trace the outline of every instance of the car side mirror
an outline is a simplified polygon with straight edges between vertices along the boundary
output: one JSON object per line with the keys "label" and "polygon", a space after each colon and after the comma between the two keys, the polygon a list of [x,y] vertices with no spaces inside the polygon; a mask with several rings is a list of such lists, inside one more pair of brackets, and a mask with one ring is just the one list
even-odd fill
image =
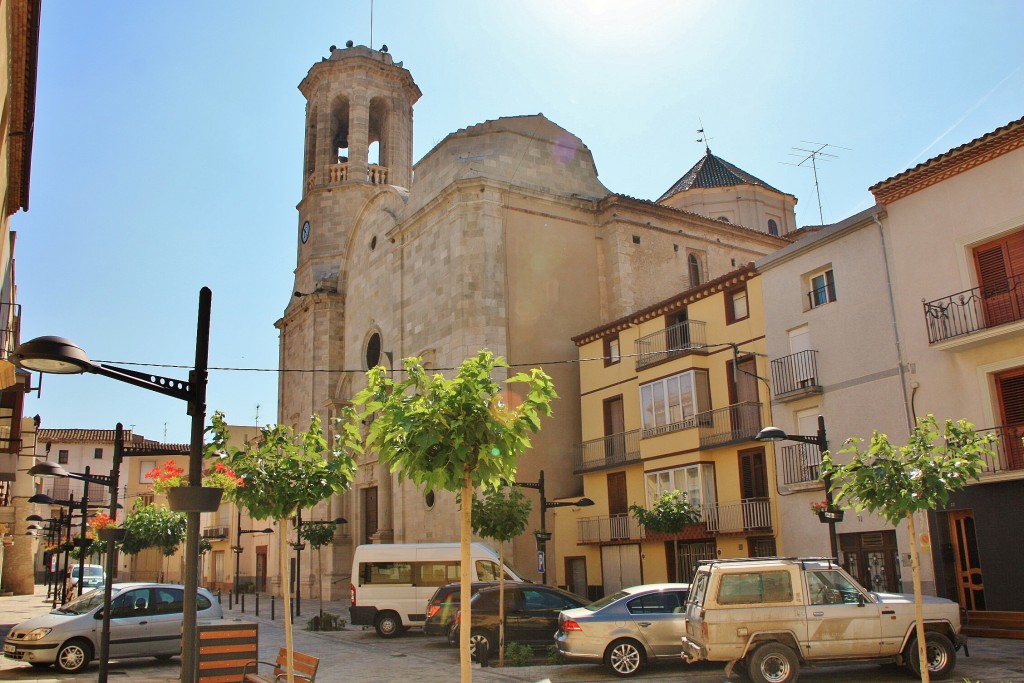
{"label": "car side mirror", "polygon": [[866,603],[865,597],[862,593],[858,593],[858,604],[860,607],[864,607]]}
{"label": "car side mirror", "polygon": [[96,620],[102,620],[104,616],[104,612],[103,608],[101,608],[95,612],[93,618]]}

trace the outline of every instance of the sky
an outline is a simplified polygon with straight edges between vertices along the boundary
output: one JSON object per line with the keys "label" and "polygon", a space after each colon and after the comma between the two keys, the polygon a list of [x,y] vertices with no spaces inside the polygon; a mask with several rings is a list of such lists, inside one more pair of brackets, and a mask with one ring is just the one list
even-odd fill
{"label": "sky", "polygon": [[[46,334],[70,338],[93,359],[184,380],[194,362],[199,289],[213,290],[208,411],[223,410],[230,425],[277,422],[278,321],[294,290],[305,102],[297,87],[312,65],[348,40],[388,51],[411,72],[423,95],[414,108],[414,161],[421,158],[450,132],[497,117],[541,113],[583,140],[595,158],[600,179],[611,192],[655,201],[705,153],[697,131],[703,126],[711,152],[797,198],[797,225],[836,222],[873,204],[868,187],[1024,115],[1024,2],[712,1],[550,0],[372,0],[99,2],[43,0],[29,212],[12,217],[23,341]],[[185,403],[99,376],[36,376],[24,413],[41,416],[43,428],[111,429],[118,421],[149,438],[182,444],[190,439]],[[820,218],[814,175],[798,150],[824,146],[833,156],[819,163]]]}

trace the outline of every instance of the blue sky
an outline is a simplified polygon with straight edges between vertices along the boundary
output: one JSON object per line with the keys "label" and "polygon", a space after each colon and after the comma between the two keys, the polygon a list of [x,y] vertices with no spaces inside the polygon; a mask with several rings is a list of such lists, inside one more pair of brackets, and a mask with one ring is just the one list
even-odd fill
{"label": "blue sky", "polygon": [[[798,225],[820,222],[811,170],[794,167],[793,148],[816,142],[842,147],[818,169],[824,221],[834,222],[871,205],[869,186],[1024,115],[1024,2],[715,2],[375,0],[371,43],[370,1],[232,2],[84,2],[44,0],[29,212],[13,217],[23,340],[50,333],[71,338],[98,361],[159,364],[154,373],[184,379],[193,361],[198,291],[204,284],[214,290],[210,366],[268,371],[211,371],[207,403],[237,424],[277,420],[277,321],[293,290],[305,102],[296,85],[333,44],[387,45],[424,92],[415,109],[415,160],[451,132],[493,117],[541,113],[581,138],[593,153],[601,180],[612,192],[655,200],[704,153],[695,133],[702,120],[714,153],[798,198]],[[119,420],[149,438],[187,442],[190,422],[183,403],[103,378],[50,376],[26,402],[26,415],[40,414],[46,428],[111,428]]]}

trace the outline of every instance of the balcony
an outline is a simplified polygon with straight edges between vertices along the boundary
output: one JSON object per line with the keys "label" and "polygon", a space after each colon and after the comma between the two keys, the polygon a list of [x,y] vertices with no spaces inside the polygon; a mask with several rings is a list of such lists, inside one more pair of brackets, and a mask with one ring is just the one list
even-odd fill
{"label": "balcony", "polygon": [[776,399],[786,401],[822,392],[816,366],[816,360],[817,350],[806,350],[770,361],[773,391]]}
{"label": "balcony", "polygon": [[761,403],[745,402],[731,405],[727,407],[698,414],[696,418],[699,428],[700,448],[710,448],[753,440],[761,428]]}
{"label": "balcony", "polygon": [[575,446],[574,463],[574,475],[640,461],[640,430],[632,431],[610,435],[605,437],[584,442]]}
{"label": "balcony", "polygon": [[[1024,275],[1011,276],[1005,283],[988,283],[982,287],[977,287],[923,304],[929,344],[938,344],[1024,320]],[[1017,329],[1023,327],[1018,325],[1011,329]]]}
{"label": "balcony", "polygon": [[14,349],[18,345],[20,338],[21,305],[7,302],[0,302],[0,360],[9,358]]}
{"label": "balcony", "polygon": [[977,430],[978,434],[994,433],[997,437],[991,447],[994,454],[993,457],[986,457],[983,469],[983,476],[1010,472],[1019,472],[1024,473],[1024,444],[1022,440],[1024,436],[1024,424],[1018,424]]}
{"label": "balcony", "polygon": [[225,526],[213,526],[211,527],[207,527],[202,530],[202,537],[211,540],[220,540],[228,538],[229,527]]}
{"label": "balcony", "polygon": [[[371,164],[366,165],[365,173],[360,179],[355,172],[355,165],[350,162],[346,161],[333,164],[327,167],[327,185],[336,185],[358,180],[377,185],[388,184],[389,174],[389,167]],[[317,175],[315,171],[306,175],[306,192],[312,191],[317,185]]]}
{"label": "balcony", "polygon": [[637,356],[635,369],[639,370],[682,355],[695,352],[706,353],[706,341],[705,322],[692,320],[675,324],[655,333],[644,336],[635,342]]}
{"label": "balcony", "polygon": [[[78,502],[82,500],[84,489],[84,482],[79,480],[63,479],[57,479],[49,484],[45,489],[44,493],[54,499],[65,501],[70,500],[70,496],[74,495],[74,501]],[[90,484],[88,501],[90,505],[109,505],[110,499],[108,488],[95,484]]]}
{"label": "balcony", "polygon": [[635,518],[628,514],[582,518],[577,521],[577,543],[582,544],[587,544],[642,540],[644,536],[641,525]]}
{"label": "balcony", "polygon": [[765,499],[749,499],[737,502],[721,504],[716,503],[702,506],[702,519],[708,532],[713,533],[739,533],[751,531],[764,531],[772,529],[771,514],[769,500]]}
{"label": "balcony", "polygon": [[777,446],[777,461],[782,473],[782,483],[789,486],[804,484],[819,483],[821,460],[821,453],[816,445],[799,443],[794,445]]}

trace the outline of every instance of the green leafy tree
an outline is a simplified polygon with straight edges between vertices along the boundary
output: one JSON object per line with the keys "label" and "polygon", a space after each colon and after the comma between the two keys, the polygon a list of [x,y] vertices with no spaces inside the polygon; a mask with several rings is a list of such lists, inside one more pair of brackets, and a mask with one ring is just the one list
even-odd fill
{"label": "green leafy tree", "polygon": [[507,495],[500,489],[493,489],[485,491],[482,498],[474,497],[472,505],[472,527],[474,532],[480,536],[496,540],[499,545],[499,636],[498,640],[499,666],[504,666],[505,644],[505,621],[504,617],[505,601],[504,544],[524,533],[532,505],[518,489],[512,488]]}
{"label": "green leafy tree", "polygon": [[[992,435],[978,435],[969,422],[946,420],[941,431],[934,415],[919,419],[905,446],[894,446],[887,436],[875,431],[867,450],[861,450],[862,439],[850,438],[841,453],[850,453],[854,457],[850,463],[840,466],[825,452],[822,462],[822,477],[831,476],[831,489],[837,504],[880,515],[895,527],[906,520],[911,541],[911,562],[915,600],[918,662],[927,662],[920,573],[919,544],[913,515],[946,505],[951,491],[958,490],[979,477],[986,456],[991,457]],[[922,683],[930,683],[928,666],[919,666]]]}
{"label": "green leafy tree", "polygon": [[[531,445],[528,435],[541,429],[541,416],[550,415],[550,402],[557,397],[551,378],[539,368],[516,374],[501,383],[492,376],[507,369],[508,363],[488,351],[483,351],[462,363],[455,377],[448,379],[440,374],[429,375],[418,357],[403,360],[406,379],[396,383],[382,366],[375,367],[367,373],[368,386],[353,398],[353,407],[346,409],[346,440],[354,450],[375,449],[381,462],[424,489],[460,492],[461,584],[460,674],[463,683],[471,680],[469,649],[470,623],[470,553],[472,501],[474,487],[493,489],[515,478],[518,457]],[[364,420],[372,420],[364,441],[361,426]]]}
{"label": "green leafy tree", "polygon": [[323,616],[323,603],[322,562],[321,551],[322,547],[333,542],[335,531],[335,525],[331,523],[304,522],[297,535],[308,544],[310,548],[317,551],[318,576],[320,580],[319,601],[319,614]]}
{"label": "green leafy tree", "polygon": [[122,552],[129,555],[135,555],[149,548],[158,548],[164,556],[173,555],[185,538],[186,518],[184,513],[175,512],[162,505],[142,505],[136,504],[130,514],[126,516],[123,526],[126,530],[126,536],[121,545]]}
{"label": "green leafy tree", "polygon": [[[229,431],[223,413],[217,411],[212,418],[210,450],[224,454],[224,462],[242,482],[233,491],[234,500],[255,520],[272,519],[280,522],[279,547],[280,577],[287,576],[287,538],[283,522],[296,514],[298,510],[311,507],[335,494],[344,492],[352,482],[356,467],[354,460],[342,450],[338,436],[329,444],[323,432],[320,416],[312,415],[309,431],[296,433],[288,426],[279,425],[260,428],[259,438],[242,448],[228,446]],[[287,660],[287,682],[294,683],[294,654],[290,594],[283,590]]]}
{"label": "green leafy tree", "polygon": [[[701,510],[690,504],[686,493],[676,490],[662,493],[654,502],[650,510],[636,504],[630,505],[629,510],[637,520],[648,532],[674,534],[681,532],[688,526],[695,524],[701,520]],[[678,540],[673,539],[673,545],[678,546]],[[690,577],[683,577],[679,580],[689,580]]]}

